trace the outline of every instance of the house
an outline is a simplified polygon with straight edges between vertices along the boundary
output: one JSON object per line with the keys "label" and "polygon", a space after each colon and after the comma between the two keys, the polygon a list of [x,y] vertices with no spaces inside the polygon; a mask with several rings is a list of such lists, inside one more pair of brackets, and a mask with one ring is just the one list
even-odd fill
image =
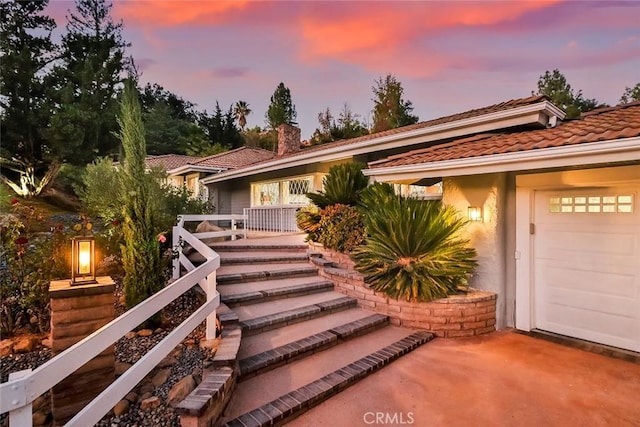
{"label": "house", "polygon": [[212,200],[211,196],[200,181],[202,177],[242,167],[273,158],[275,154],[264,149],[245,147],[236,149],[205,157],[200,157],[172,154],[149,156],[145,157],[145,164],[148,169],[159,167],[166,171],[168,180],[177,187],[185,185],[193,193],[194,197],[198,197],[211,200],[215,206],[217,200]]}
{"label": "house", "polygon": [[260,162],[205,177],[201,180],[220,200],[220,213],[254,213],[249,222],[264,223],[274,209],[279,210],[281,231],[295,230],[294,209],[307,203],[304,193],[321,189],[322,179],[331,165],[352,161],[366,163],[368,167],[364,172],[374,181],[394,183],[399,191],[425,198],[441,198],[465,214],[469,211],[480,213],[467,229],[469,239],[476,248],[480,265],[471,286],[498,293],[497,328],[514,327],[523,330],[541,330],[640,352],[640,112],[640,102],[586,113],[579,119],[564,121],[564,113],[542,96],[532,96],[354,139],[300,149],[298,129],[286,126],[279,128],[278,155]]}

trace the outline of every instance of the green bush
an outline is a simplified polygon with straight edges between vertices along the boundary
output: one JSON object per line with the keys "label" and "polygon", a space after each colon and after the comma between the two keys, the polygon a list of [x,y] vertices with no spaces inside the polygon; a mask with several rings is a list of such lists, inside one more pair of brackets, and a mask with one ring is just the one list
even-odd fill
{"label": "green bush", "polygon": [[35,332],[43,332],[49,329],[49,300],[48,291],[51,280],[61,279],[69,276],[69,267],[67,263],[69,245],[69,238],[63,227],[56,228],[50,233],[34,232],[43,220],[42,214],[32,206],[21,203],[14,199],[8,212],[0,216],[0,336],[11,336],[19,330]]}
{"label": "green bush", "polygon": [[320,218],[321,220],[320,210],[315,206],[311,205],[306,207],[298,209],[296,213],[296,221],[298,228],[307,233],[306,241],[312,241],[317,242],[318,240],[320,229]]}
{"label": "green bush", "polygon": [[365,231],[362,216],[356,207],[339,204],[335,204],[320,211],[320,220],[318,224],[317,240],[326,248],[341,252],[348,252],[364,242],[365,238]]}
{"label": "green bush", "polygon": [[324,191],[306,194],[313,204],[322,209],[332,205],[339,204],[351,206],[356,206],[359,202],[360,192],[368,186],[368,179],[362,172],[362,165],[357,163],[346,163],[332,166],[323,180]]}
{"label": "green bush", "polygon": [[[355,264],[355,269],[364,275],[366,281],[374,290],[382,292],[396,299],[427,301],[454,294],[465,288],[477,264],[475,250],[468,245],[468,241],[460,238],[459,233],[467,221],[460,218],[454,208],[445,206],[440,201],[422,201],[409,198],[384,196],[383,188],[367,202],[364,222],[369,235],[364,245],[356,247],[351,256]],[[385,201],[380,204],[381,196]]]}

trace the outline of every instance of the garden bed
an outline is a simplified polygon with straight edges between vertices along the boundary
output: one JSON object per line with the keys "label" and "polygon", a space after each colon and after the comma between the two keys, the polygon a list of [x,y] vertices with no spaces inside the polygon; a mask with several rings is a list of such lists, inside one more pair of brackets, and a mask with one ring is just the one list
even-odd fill
{"label": "garden bed", "polygon": [[[392,324],[431,331],[439,337],[448,338],[480,335],[495,331],[497,295],[492,292],[477,290],[428,302],[412,302],[390,298],[386,295],[372,290],[364,281],[362,275],[353,270],[353,264],[348,255],[323,248],[321,244],[311,243],[310,250],[316,259],[315,263],[319,268],[320,274],[333,282],[337,291],[356,298],[361,307],[390,317]],[[317,261],[318,256],[324,261]]]}

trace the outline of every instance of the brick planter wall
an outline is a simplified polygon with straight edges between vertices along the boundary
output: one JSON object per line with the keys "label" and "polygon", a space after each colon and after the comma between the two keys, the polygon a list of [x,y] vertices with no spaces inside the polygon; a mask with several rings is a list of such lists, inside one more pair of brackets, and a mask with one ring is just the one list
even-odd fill
{"label": "brick planter wall", "polygon": [[353,263],[346,254],[338,253],[324,249],[321,245],[311,244],[312,253],[321,254],[324,262],[316,262],[321,275],[334,282],[337,291],[358,299],[358,305],[365,309],[389,316],[393,324],[413,328],[423,329],[433,332],[439,337],[449,338],[479,335],[495,331],[496,315],[496,303],[497,295],[492,292],[475,290],[465,295],[457,295],[429,302],[410,302],[394,299],[369,289],[363,280],[363,276],[352,269]]}

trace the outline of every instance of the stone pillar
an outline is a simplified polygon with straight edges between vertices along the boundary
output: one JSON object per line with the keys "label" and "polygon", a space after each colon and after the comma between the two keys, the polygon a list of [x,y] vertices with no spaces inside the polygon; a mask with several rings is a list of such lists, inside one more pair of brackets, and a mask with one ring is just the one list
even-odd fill
{"label": "stone pillar", "polygon": [[[71,286],[69,280],[54,281],[50,284],[51,320],[51,334],[52,348],[54,356],[62,352],[114,319],[115,314],[114,301],[114,284],[110,277],[97,277],[97,283]],[[51,391],[51,402],[53,418],[56,425],[63,425],[115,380],[115,360],[114,345],[111,346],[55,386]]]}

